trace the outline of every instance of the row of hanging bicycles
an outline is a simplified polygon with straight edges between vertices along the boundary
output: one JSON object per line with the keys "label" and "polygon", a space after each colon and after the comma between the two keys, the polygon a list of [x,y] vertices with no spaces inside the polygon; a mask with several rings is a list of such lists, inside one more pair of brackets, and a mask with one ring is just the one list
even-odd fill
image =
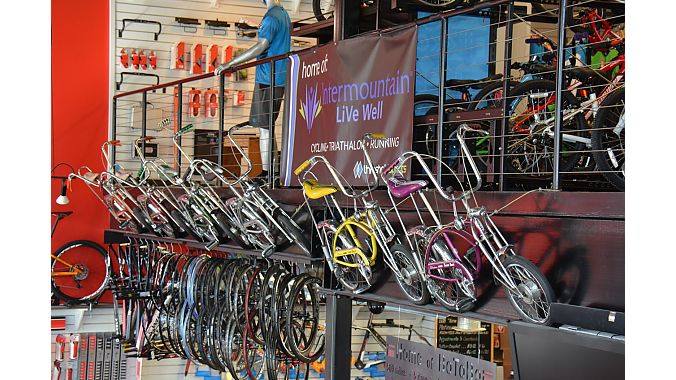
{"label": "row of hanging bicycles", "polygon": [[[215,162],[188,157],[177,142],[180,136],[191,131],[190,124],[175,133],[172,139],[178,151],[188,159],[188,168],[182,176],[161,159],[149,160],[144,157],[142,146],[149,137],[135,139],[134,144],[142,164],[136,177],[108,161],[108,145],[119,145],[120,141],[108,141],[101,146],[105,170],[97,173],[84,166],[69,176],[84,181],[107,208],[122,228],[134,233],[148,233],[168,237],[192,235],[209,250],[222,242],[248,250],[261,250],[264,258],[295,244],[304,254],[312,255],[311,235],[315,239],[327,266],[344,290],[362,294],[382,281],[389,269],[408,299],[415,304],[426,304],[433,299],[450,310],[460,312],[472,309],[481,290],[479,277],[490,276],[504,287],[509,300],[522,319],[539,324],[550,324],[549,304],[555,299],[552,287],[535,264],[515,253],[486,210],[477,203],[474,192],[481,187],[481,175],[465,141],[467,132],[482,137],[486,132],[461,125],[457,134],[463,153],[476,180],[472,188],[442,188],[427,163],[431,160],[452,172],[451,168],[438,158],[412,151],[405,152],[378,174],[369,155],[367,140],[386,137],[375,133],[364,135],[361,145],[370,178],[363,189],[352,187],[323,155],[311,156],[295,170],[307,201],[296,207],[282,207],[255,182],[247,178],[250,168],[237,176]],[[415,224],[405,223],[397,206],[406,200],[412,201],[419,219]],[[422,167],[428,179],[407,181],[402,172],[410,160]],[[381,205],[374,198],[374,189],[385,183],[391,205]],[[333,181],[329,185],[317,182],[316,170],[328,171]],[[231,129],[226,135],[251,168],[249,159],[232,136],[236,130]],[[445,222],[440,210],[453,210],[451,222]],[[319,204],[324,204],[323,218],[310,210],[310,203],[316,211]],[[313,225],[313,234],[299,226]],[[155,171],[155,178],[150,181],[150,171]],[[349,202],[341,203],[339,197],[345,197]]]}

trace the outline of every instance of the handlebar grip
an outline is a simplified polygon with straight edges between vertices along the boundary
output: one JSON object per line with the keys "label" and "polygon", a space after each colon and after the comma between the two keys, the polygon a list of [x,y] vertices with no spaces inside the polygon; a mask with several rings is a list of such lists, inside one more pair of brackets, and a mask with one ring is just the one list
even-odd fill
{"label": "handlebar grip", "polygon": [[171,123],[171,119],[169,118],[164,118],[158,123],[158,127],[161,129],[164,129],[168,127]]}
{"label": "handlebar grip", "polygon": [[298,175],[310,165],[310,160],[306,160],[298,166],[294,171],[294,175]]}
{"label": "handlebar grip", "polygon": [[183,134],[189,131],[193,128],[193,124],[189,124],[185,126],[178,131],[179,134]]}
{"label": "handlebar grip", "polygon": [[121,146],[121,141],[119,140],[110,140],[109,139],[108,144],[116,146]]}
{"label": "handlebar grip", "polygon": [[142,139],[146,141],[151,141],[155,139],[157,137],[151,136],[147,136]]}
{"label": "handlebar grip", "polygon": [[397,165],[399,164],[399,158],[396,158],[395,160],[386,167],[383,169],[381,173],[386,174],[390,171]]}
{"label": "handlebar grip", "polygon": [[530,44],[541,44],[545,42],[546,40],[545,38],[541,37],[538,37],[534,38],[529,38],[525,39],[525,43]]}

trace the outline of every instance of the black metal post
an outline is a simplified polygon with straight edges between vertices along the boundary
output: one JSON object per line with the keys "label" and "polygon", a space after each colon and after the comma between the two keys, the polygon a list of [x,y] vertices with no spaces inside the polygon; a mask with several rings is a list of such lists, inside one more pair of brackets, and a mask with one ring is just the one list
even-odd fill
{"label": "black metal post", "polygon": [[[177,95],[178,99],[177,106],[177,113],[176,117],[177,121],[178,129],[182,128],[182,103],[183,99],[182,95],[183,91],[183,84],[179,82],[177,89]],[[181,173],[181,164],[182,156],[180,152],[176,152],[177,160],[177,165],[178,167],[177,170],[180,176]],[[177,140],[178,145],[182,147],[182,136],[179,136]]]}
{"label": "black metal post", "polygon": [[351,298],[335,294],[327,295],[326,320],[326,346],[325,355],[326,365],[326,379],[350,379],[351,359],[352,354],[351,347],[352,323]]}
{"label": "black metal post", "polygon": [[[438,108],[438,115],[436,139],[436,155],[439,160],[442,160],[443,149],[442,138],[444,118],[445,92],[446,71],[447,37],[447,19],[443,17],[440,21],[440,49],[439,72],[439,86],[438,97],[439,101]],[[442,184],[442,172],[443,170],[441,165],[437,165],[437,181]]]}
{"label": "black metal post", "polygon": [[275,150],[274,143],[275,140],[274,135],[275,131],[274,108],[275,87],[276,83],[275,72],[276,61],[272,61],[270,64],[270,84],[271,82],[270,91],[269,104],[268,139],[269,137],[268,146],[268,176],[267,181],[269,189],[274,187],[274,174],[275,170],[274,163],[275,162],[274,157]]}
{"label": "black metal post", "polygon": [[218,134],[218,148],[217,150],[218,154],[218,158],[217,160],[219,165],[222,165],[223,145],[225,114],[225,75],[221,74],[219,78],[219,105],[220,103],[218,125],[219,129]]}
{"label": "black metal post", "polygon": [[381,2],[380,0],[376,0],[376,10],[375,25],[375,29],[378,30],[380,26],[380,16]]}
{"label": "black metal post", "polygon": [[505,52],[503,81],[503,102],[502,106],[503,116],[501,127],[500,142],[498,147],[499,151],[499,191],[503,191],[505,178],[504,176],[505,170],[504,161],[505,163],[505,136],[509,126],[508,103],[508,99],[510,90],[509,85],[511,74],[512,45],[513,33],[513,22],[512,24],[514,8],[513,2],[507,3],[507,18],[505,22],[505,43],[504,50]]}
{"label": "black metal post", "polygon": [[[115,140],[116,138],[116,129],[117,125],[116,120],[116,114],[117,102],[116,98],[113,98],[112,105],[112,125],[111,140]],[[116,162],[116,148],[113,144],[111,147],[111,159],[114,166]]]}
{"label": "black metal post", "polygon": [[[147,135],[147,91],[142,92],[142,118],[141,137],[146,137]],[[145,148],[146,144],[145,140],[142,140],[142,145],[141,150],[144,154],[145,156]]]}
{"label": "black metal post", "polygon": [[559,177],[560,163],[560,145],[561,135],[562,113],[562,103],[563,77],[563,70],[565,58],[565,24],[567,8],[567,0],[560,0],[559,9],[559,24],[558,37],[556,77],[555,110],[554,147],[553,178],[552,188],[556,190],[560,189]]}
{"label": "black metal post", "polygon": [[345,0],[335,0],[334,5],[334,11],[333,18],[334,22],[333,41],[339,41],[344,39],[343,32],[343,23],[345,7]]}

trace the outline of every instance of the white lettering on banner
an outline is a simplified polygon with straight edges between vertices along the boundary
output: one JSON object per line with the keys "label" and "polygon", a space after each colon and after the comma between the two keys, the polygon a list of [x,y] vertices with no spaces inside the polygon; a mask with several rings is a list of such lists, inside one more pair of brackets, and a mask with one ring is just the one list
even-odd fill
{"label": "white lettering on banner", "polygon": [[325,73],[328,69],[328,53],[323,60],[318,62],[310,63],[306,65],[305,62],[302,62],[302,78],[309,78]]}
{"label": "white lettering on banner", "polygon": [[[325,152],[348,151],[358,151],[362,150],[362,142],[360,138],[359,140],[343,140],[314,143],[310,145],[310,153]],[[367,142],[367,149],[377,149],[398,148],[400,143],[400,137],[399,136],[382,139],[374,139]]]}

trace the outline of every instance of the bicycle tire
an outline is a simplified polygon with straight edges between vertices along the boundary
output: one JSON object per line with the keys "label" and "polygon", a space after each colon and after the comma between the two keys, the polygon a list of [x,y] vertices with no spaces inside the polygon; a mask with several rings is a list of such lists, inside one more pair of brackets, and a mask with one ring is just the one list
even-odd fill
{"label": "bicycle tire", "polygon": [[243,334],[244,354],[244,362],[247,375],[249,379],[260,380],[264,378],[265,371],[263,370],[265,361],[265,353],[264,344],[255,341],[250,336],[249,330],[245,330]]}
{"label": "bicycle tire", "polygon": [[[527,101],[526,108],[530,113],[530,104],[529,99],[533,98],[540,102],[544,101],[549,102],[556,88],[556,84],[549,80],[535,79],[520,84],[514,87],[510,93],[510,103],[508,107],[508,113],[510,117],[509,126],[505,140],[505,164],[508,172],[528,175],[533,178],[553,178],[553,136],[549,136],[546,131],[554,128],[552,123],[538,124],[537,120],[541,118],[544,120],[551,119],[556,111],[551,104],[543,108],[544,116],[534,113],[527,117],[516,118],[523,114],[515,115],[515,110],[521,106],[520,100],[524,97]],[[583,142],[566,142],[564,138],[561,138],[559,166],[559,172],[568,172],[577,164],[585,146]],[[583,113],[580,112],[561,126],[561,134],[581,135],[587,126]],[[562,105],[564,109],[573,109],[580,103],[569,91],[564,91]],[[514,131],[528,120],[535,120],[534,124],[521,128],[529,132]]]}
{"label": "bicycle tire", "polygon": [[[359,254],[351,254],[343,257],[342,261],[357,266],[353,267],[334,262],[337,279],[345,288],[356,294],[362,293],[376,283],[375,273],[369,262],[365,261]],[[334,259],[337,251],[358,247],[351,236],[343,230],[348,225],[342,224],[335,230],[329,229],[333,236],[328,235],[328,241],[332,243],[331,251]],[[377,250],[377,244],[369,240],[365,240],[367,249],[364,253],[365,257],[370,257],[374,249]],[[367,237],[370,229],[360,224],[351,224],[357,226],[357,230],[367,233]]]}
{"label": "bicycle tire", "polygon": [[315,18],[319,21],[323,21],[327,19],[327,14],[331,12],[331,16],[328,18],[332,17],[332,13],[335,5],[335,1],[331,0],[313,0],[312,5],[313,11]]}
{"label": "bicycle tire", "polygon": [[[286,310],[286,334],[290,339],[289,346],[294,356],[302,362],[307,363],[316,361],[324,352],[325,341],[324,337],[318,337],[319,327],[319,298],[317,292],[312,290],[314,285],[319,285],[321,281],[317,278],[304,273],[296,279],[297,281],[290,293],[288,300],[288,306]],[[304,345],[300,345],[296,339],[298,335],[293,333],[293,329],[297,322],[302,322],[301,328],[306,329],[308,320],[312,323],[310,327],[309,336],[302,336],[305,338]],[[308,302],[308,299],[312,302],[309,316],[305,314],[305,303],[301,313],[295,313],[295,308],[296,300]],[[316,339],[318,343],[314,348],[314,352],[310,352],[315,342]],[[303,289],[308,289],[308,293],[304,294]]]}
{"label": "bicycle tire", "polygon": [[167,220],[167,222],[160,224],[157,229],[159,232],[159,236],[172,238],[176,237],[176,234],[173,226]]}
{"label": "bicycle tire", "polygon": [[[472,309],[476,298],[476,291],[471,273],[467,267],[459,260],[455,260],[451,250],[443,236],[445,234],[452,241],[454,236],[456,239],[455,245],[457,249],[463,250],[465,245],[473,245],[471,238],[455,230],[447,228],[436,233],[430,240],[430,255],[428,259],[427,267],[432,262],[440,261],[453,262],[454,267],[436,269],[434,270],[427,269],[429,278],[428,283],[432,296],[443,306],[451,311],[464,312]],[[434,275],[449,280],[434,279]]]}
{"label": "bicycle tire", "polygon": [[[267,218],[259,213],[257,209],[257,205],[253,204],[246,200],[242,200],[237,204],[238,210],[238,218],[239,222],[242,226],[249,225],[250,227],[244,229],[244,233],[247,237],[252,246],[260,249],[264,249],[271,245],[274,245],[274,239],[270,233],[271,232],[268,223]],[[255,226],[252,230],[251,226]]]}
{"label": "bicycle tire", "polygon": [[215,210],[211,212],[211,215],[215,221],[218,229],[219,234],[221,237],[220,241],[224,243],[230,241],[231,241],[242,248],[250,250],[251,246],[238,236],[233,230],[235,230],[231,223],[223,212],[219,210]]}
{"label": "bicycle tire", "polygon": [[134,218],[140,225],[143,231],[141,232],[153,232],[154,230],[150,221],[146,216],[144,212],[139,208],[138,207],[134,207],[133,209],[132,207],[132,214]]}
{"label": "bicycle tire", "polygon": [[288,234],[294,239],[291,243],[297,244],[306,254],[311,255],[311,247],[310,243],[304,234],[302,230],[281,208],[278,208],[273,215],[275,219],[285,231]]}
{"label": "bicycle tire", "polygon": [[178,228],[179,231],[176,235],[179,237],[183,237],[187,235],[191,235],[197,239],[200,239],[184,219],[183,215],[178,209],[174,209],[168,212],[172,219]]}
{"label": "bicycle tire", "polygon": [[448,9],[452,9],[457,7],[465,3],[465,0],[408,0],[409,6],[412,6],[414,9],[432,12],[440,12]]}
{"label": "bicycle tire", "polygon": [[[625,175],[624,171],[625,155],[624,98],[624,87],[621,87],[608,95],[600,105],[594,121],[591,140],[594,159],[603,176],[618,190],[625,191]],[[619,135],[615,133],[614,128],[622,121],[622,129]]]}
{"label": "bicycle tire", "polygon": [[[491,108],[502,107],[503,91],[504,87],[502,81],[491,83],[482,88],[473,98],[468,108],[468,111],[481,110]],[[476,161],[477,167],[481,173],[485,173],[488,167],[489,161],[492,157],[491,152],[493,144],[491,140],[495,137],[493,136],[477,136],[473,133],[467,133],[467,139],[477,138],[476,143],[472,145],[476,147]],[[488,131],[493,120],[485,121],[478,120],[482,130]],[[520,83],[512,80],[508,80],[508,90],[510,90]]]}
{"label": "bicycle tire", "polygon": [[[394,261],[404,277],[401,280],[398,276],[394,275],[395,279],[402,291],[410,301],[417,305],[424,305],[429,303],[431,296],[423,277],[416,267],[413,255],[418,253],[413,252],[410,248],[401,244],[396,244],[389,248]],[[396,262],[398,258],[404,259],[400,262]],[[417,286],[415,283],[417,277]],[[416,294],[412,292],[417,291]]]}
{"label": "bicycle tire", "polygon": [[[537,266],[524,257],[516,255],[510,255],[502,263],[517,285],[517,289],[511,290],[505,287],[505,291],[510,302],[521,318],[528,322],[543,325],[551,325],[552,321],[551,319],[550,306],[554,299],[554,291],[546,278],[542,273]],[[520,273],[516,268],[520,268],[524,273]],[[536,306],[530,305],[532,301]],[[540,298],[539,302],[536,298]]]}
{"label": "bicycle tire", "polygon": [[[54,256],[71,264],[80,267],[85,271],[82,275],[76,276],[65,276],[56,278],[52,275],[51,287],[52,291],[56,297],[69,304],[79,303],[93,300],[102,294],[105,290],[110,277],[110,258],[107,251],[100,244],[87,240],[77,240],[66,243],[55,251]],[[81,291],[72,292],[69,290],[74,284],[76,289],[82,289],[81,283],[85,281],[92,286]],[[59,265],[63,265],[53,258],[52,259],[51,268],[52,272],[60,272]]]}

